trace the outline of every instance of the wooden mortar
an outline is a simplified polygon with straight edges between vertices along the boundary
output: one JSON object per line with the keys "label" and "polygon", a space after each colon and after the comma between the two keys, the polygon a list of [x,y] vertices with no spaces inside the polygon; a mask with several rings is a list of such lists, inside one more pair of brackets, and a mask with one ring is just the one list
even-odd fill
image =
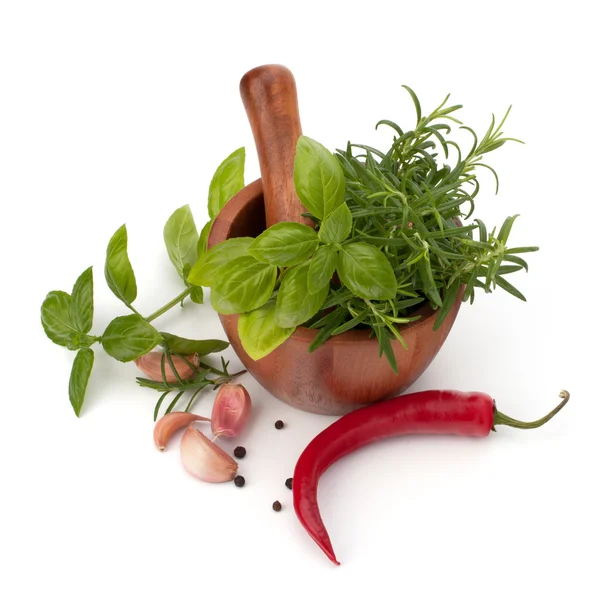
{"label": "wooden mortar", "polygon": [[[301,326],[289,339],[267,356],[255,362],[243,349],[238,333],[238,315],[219,315],[229,341],[244,365],[263,387],[276,397],[292,406],[315,413],[337,415],[402,392],[418,379],[437,354],[452,327],[461,304],[460,293],[444,323],[437,331],[433,331],[436,313],[427,305],[415,313],[423,316],[417,321],[399,326],[399,331],[409,347],[406,351],[396,339],[391,342],[399,367],[399,375],[394,373],[385,357],[379,357],[379,343],[367,330],[352,330],[331,338],[311,354],[307,349],[318,332]],[[293,180],[293,167],[296,144],[301,132],[295,81],[291,72],[282,65],[266,65],[254,69],[245,74],[240,83],[240,91],[252,129],[260,162],[261,178],[248,185],[228,202],[215,220],[208,241],[208,247],[233,237],[256,237],[269,225],[282,221],[312,222],[301,217],[301,213],[306,211],[296,195]]]}

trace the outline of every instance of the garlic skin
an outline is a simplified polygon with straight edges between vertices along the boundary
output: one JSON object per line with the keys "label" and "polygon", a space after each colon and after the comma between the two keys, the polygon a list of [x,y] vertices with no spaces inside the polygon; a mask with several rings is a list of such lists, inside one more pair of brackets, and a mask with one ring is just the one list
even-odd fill
{"label": "garlic skin", "polygon": [[[137,367],[147,375],[151,379],[155,381],[162,381],[161,363],[163,355],[163,352],[153,351],[138,358],[134,361]],[[195,372],[180,356],[171,355],[171,357],[174,367],[182,380],[190,379],[194,376]],[[170,366],[169,361],[165,359],[165,375],[167,383],[174,383],[178,381],[177,377]],[[192,365],[199,366],[199,358],[198,353],[184,356]]]}
{"label": "garlic skin", "polygon": [[184,412],[170,412],[172,413],[166,414],[157,421],[154,428],[154,442],[156,446],[160,451],[164,451],[169,440],[173,433],[195,421],[210,421],[210,419],[195,414]]}
{"label": "garlic skin", "polygon": [[181,444],[181,460],[185,470],[193,476],[205,482],[218,483],[234,480],[239,466],[235,460],[190,424],[185,431]]}
{"label": "garlic skin", "polygon": [[241,384],[224,384],[219,389],[213,406],[211,418],[211,425],[212,431],[215,436],[235,437],[242,431],[249,419],[252,405],[249,393]]}

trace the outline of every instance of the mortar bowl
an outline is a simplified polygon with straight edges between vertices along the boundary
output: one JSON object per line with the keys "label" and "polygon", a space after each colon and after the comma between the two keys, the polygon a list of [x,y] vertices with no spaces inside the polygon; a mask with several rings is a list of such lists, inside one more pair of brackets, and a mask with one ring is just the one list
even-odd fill
{"label": "mortar bowl", "polygon": [[[422,316],[419,320],[399,326],[399,330],[407,345],[407,350],[396,339],[391,342],[398,364],[399,374],[394,373],[385,357],[379,357],[379,345],[376,338],[371,338],[369,330],[351,330],[331,338],[311,354],[308,348],[318,331],[299,326],[292,336],[267,356],[257,361],[251,359],[242,346],[238,333],[238,315],[219,315],[224,330],[234,350],[245,367],[265,389],[278,399],[300,409],[318,414],[341,415],[360,407],[402,393],[420,377],[438,353],[454,322],[461,304],[460,292],[443,325],[436,331],[432,330],[437,314],[427,305],[414,312]],[[265,228],[265,213],[262,182],[258,179],[245,187],[228,202],[214,221],[208,241],[208,247],[231,238],[247,236],[256,238]]]}

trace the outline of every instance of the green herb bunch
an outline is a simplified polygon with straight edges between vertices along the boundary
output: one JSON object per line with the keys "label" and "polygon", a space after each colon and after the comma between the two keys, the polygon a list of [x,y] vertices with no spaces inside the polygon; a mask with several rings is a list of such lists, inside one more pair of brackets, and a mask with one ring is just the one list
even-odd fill
{"label": "green herb bunch", "polygon": [[[188,275],[191,284],[211,287],[211,306],[221,314],[240,313],[239,334],[245,350],[255,361],[269,354],[302,325],[318,330],[311,352],[332,337],[354,328],[368,329],[379,341],[380,355],[385,355],[394,371],[398,369],[391,342],[394,338],[406,346],[398,326],[420,318],[414,311],[427,303],[437,312],[435,329],[442,325],[459,295],[472,303],[477,289],[490,292],[499,287],[525,301],[524,296],[503,276],[528,267],[520,254],[536,251],[537,247],[510,248],[508,240],[516,215],[508,217],[500,227],[489,231],[480,219],[464,224],[472,216],[479,191],[478,168],[487,168],[494,176],[498,190],[498,174],[483,161],[485,156],[515,138],[505,137],[501,130],[511,109],[496,126],[495,118],[480,140],[473,129],[463,125],[454,115],[461,105],[447,106],[448,97],[426,117],[422,115],[419,99],[406,85],[417,111],[414,129],[404,130],[393,121],[381,120],[376,127],[387,126],[395,133],[390,148],[384,152],[366,145],[350,143],[334,155],[317,142],[303,135],[298,142],[294,167],[295,188],[315,228],[298,223],[281,223],[271,226],[256,238],[236,238],[220,243],[201,256]],[[457,142],[449,138],[452,123],[471,133],[473,140],[470,150],[464,154]],[[439,163],[440,151],[449,163],[451,154],[456,156],[452,164]]]}
{"label": "green herb bunch", "polygon": [[[88,382],[94,363],[93,345],[99,343],[108,355],[121,362],[130,362],[150,352],[158,346],[162,347],[161,367],[162,381],[137,377],[140,386],[152,388],[161,394],[154,411],[155,421],[164,399],[173,392],[174,396],[165,412],[171,412],[186,392],[192,393],[185,410],[189,411],[198,393],[207,386],[217,387],[239,374],[231,375],[227,369],[228,364],[221,358],[221,369],[200,360],[197,366],[186,360],[186,355],[197,354],[201,357],[226,349],[230,344],[220,340],[190,340],[165,332],[160,332],[152,325],[153,321],[189,297],[196,304],[203,304],[203,288],[192,284],[188,277],[191,267],[206,250],[208,236],[213,220],[228,200],[244,186],[245,148],[239,148],[219,165],[210,183],[208,205],[210,219],[199,235],[189,205],[182,206],[171,215],[165,225],[163,235],[169,258],[183,281],[185,289],[172,300],[148,316],[143,317],[133,305],[137,297],[137,281],[128,256],[128,239],[126,225],[121,226],[111,238],[107,247],[104,273],[109,288],[132,313],[112,320],[100,336],[91,335],[94,311],[92,266],[85,270],[77,280],[70,294],[63,291],[50,291],[41,305],[41,322],[47,337],[56,344],[77,352],[73,365],[69,382],[69,397],[76,415],[80,415]],[[180,356],[192,370],[194,377],[182,379],[174,365],[173,356]],[[178,381],[168,383],[165,371],[167,363]]]}

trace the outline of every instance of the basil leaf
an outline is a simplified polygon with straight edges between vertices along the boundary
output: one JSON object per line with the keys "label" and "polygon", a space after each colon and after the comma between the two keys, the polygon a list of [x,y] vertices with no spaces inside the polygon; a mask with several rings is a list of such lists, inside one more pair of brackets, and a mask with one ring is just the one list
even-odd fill
{"label": "basil leaf", "polygon": [[232,238],[215,245],[202,255],[201,255],[192,268],[187,279],[189,283],[198,286],[212,287],[220,278],[219,271],[231,261],[236,258],[247,255],[248,248],[255,238],[245,237],[240,238]]}
{"label": "basil leaf", "polygon": [[80,276],[74,285],[71,297],[70,310],[70,319],[74,327],[81,333],[88,333],[92,328],[94,304],[93,303],[93,278],[92,267],[88,267]]}
{"label": "basil leaf", "polygon": [[199,238],[196,226],[189,205],[184,205],[175,211],[166,222],[163,232],[163,235],[167,251],[170,259],[180,276],[185,280],[184,273],[184,268],[186,264],[194,265],[198,257],[197,247]]}
{"label": "basil leaf", "polygon": [[209,187],[208,210],[210,218],[214,219],[229,199],[244,187],[244,178],[245,148],[242,147],[235,151],[222,162],[216,170]]}
{"label": "basil leaf", "polygon": [[194,286],[191,291],[190,294],[190,299],[196,304],[203,304],[204,299],[203,292],[203,288],[199,286]]}
{"label": "basil leaf", "polygon": [[259,360],[266,356],[288,339],[294,331],[296,327],[283,328],[276,324],[276,307],[274,301],[270,301],[262,307],[245,314],[240,315],[238,323],[238,333],[243,347],[247,354],[254,360]]}
{"label": "basil leaf", "polygon": [[127,234],[126,225],[122,225],[115,233],[109,242],[107,249],[105,267],[105,276],[108,286],[114,294],[129,307],[137,297],[137,286],[135,276],[128,257],[127,250]]}
{"label": "basil leaf", "polygon": [[198,257],[202,256],[207,250],[207,246],[208,240],[213,222],[213,220],[209,220],[202,228],[198,241],[197,248],[197,253]]}
{"label": "basil leaf", "polygon": [[76,350],[79,346],[78,341],[79,333],[72,323],[70,310],[71,302],[71,296],[63,291],[51,291],[47,295],[41,307],[41,320],[43,328],[48,338],[56,344],[67,347],[71,350]]}
{"label": "basil leaf", "polygon": [[277,276],[277,268],[260,262],[250,256],[241,256],[229,262],[219,270],[219,281],[213,285],[211,292],[211,304],[214,309],[221,314],[233,314],[251,311],[263,305],[270,297],[274,289]]}
{"label": "basil leaf", "polygon": [[306,225],[290,222],[282,222],[271,226],[256,238],[248,248],[248,252],[258,260],[276,266],[292,266],[302,263],[312,255],[318,246],[318,238],[314,229]]}
{"label": "basil leaf", "polygon": [[171,352],[177,354],[191,354],[198,353],[201,357],[211,353],[220,352],[229,347],[229,343],[224,341],[214,339],[202,340],[193,340],[184,338],[165,332],[159,332],[163,339],[162,346],[168,347]]}
{"label": "basil leaf", "polygon": [[151,351],[162,341],[162,337],[153,326],[140,316],[136,314],[118,317],[111,321],[102,336],[102,344],[106,352],[112,357],[122,362],[129,362]]}
{"label": "basil leaf", "polygon": [[322,242],[329,243],[335,243],[340,244],[349,236],[352,228],[352,215],[346,203],[343,203],[330,214],[324,221],[319,231],[319,237]]}
{"label": "basil leaf", "polygon": [[394,272],[386,256],[377,248],[368,244],[359,242],[343,246],[339,251],[337,265],[337,272],[341,281],[352,293],[361,298],[382,300],[391,299],[396,295],[397,284]]}
{"label": "basil leaf", "polygon": [[301,136],[298,140],[294,165],[294,178],[295,188],[299,198],[305,207],[322,221],[339,206],[344,202],[345,184],[342,168],[336,158],[323,146],[319,143],[306,136]]}
{"label": "basil leaf", "polygon": [[213,309],[221,314],[236,314],[236,305],[221,294],[219,292],[215,287],[210,290],[210,302]]}
{"label": "basil leaf", "polygon": [[305,264],[289,271],[284,277],[277,296],[276,311],[276,324],[284,328],[294,327],[304,323],[316,314],[322,306],[329,292],[329,285],[325,286],[315,294],[308,293],[308,279],[309,265]]}
{"label": "basil leaf", "polygon": [[328,285],[336,269],[337,251],[333,246],[320,246],[310,261],[308,275],[308,293],[315,294]]}
{"label": "basil leaf", "polygon": [[70,401],[77,417],[79,417],[84,400],[87,386],[94,362],[94,352],[90,349],[81,349],[78,352],[73,363],[69,381],[69,395]]}

